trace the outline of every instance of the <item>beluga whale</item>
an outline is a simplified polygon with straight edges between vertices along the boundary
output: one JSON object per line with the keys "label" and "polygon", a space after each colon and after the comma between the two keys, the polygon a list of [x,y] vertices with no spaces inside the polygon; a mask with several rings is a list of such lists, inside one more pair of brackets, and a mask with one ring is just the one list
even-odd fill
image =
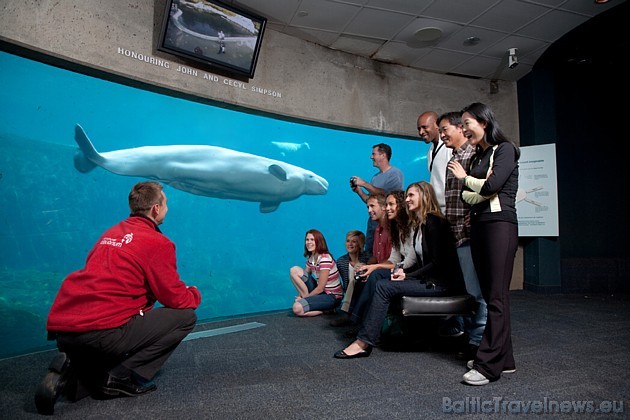
{"label": "beluga whale", "polygon": [[232,199],[260,203],[260,212],[267,213],[275,211],[282,202],[295,200],[303,195],[325,195],[329,187],[327,180],[311,171],[280,161],[217,146],[201,145],[182,145],[148,146],[104,152],[98,152],[81,126],[77,124],[75,128],[75,140],[79,147],[74,158],[74,166],[79,172],[86,173],[98,166],[112,173],[125,176],[141,177],[159,181],[172,187],[192,194],[222,199]]}

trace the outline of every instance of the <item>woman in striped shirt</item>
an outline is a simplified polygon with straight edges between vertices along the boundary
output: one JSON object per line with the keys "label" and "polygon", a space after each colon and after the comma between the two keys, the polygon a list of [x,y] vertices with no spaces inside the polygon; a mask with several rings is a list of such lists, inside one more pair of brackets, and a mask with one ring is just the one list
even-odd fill
{"label": "woman in striped shirt", "polygon": [[328,249],[326,241],[321,232],[313,229],[306,232],[305,239],[304,255],[307,259],[305,268],[295,266],[290,269],[290,278],[298,293],[292,308],[295,315],[300,316],[316,316],[336,308],[343,298],[343,289],[335,260]]}

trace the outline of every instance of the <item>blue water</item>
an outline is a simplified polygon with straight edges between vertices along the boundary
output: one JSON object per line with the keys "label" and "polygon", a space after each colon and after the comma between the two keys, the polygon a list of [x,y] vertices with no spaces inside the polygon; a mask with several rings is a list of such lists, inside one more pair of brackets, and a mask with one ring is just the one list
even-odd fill
{"label": "blue water", "polygon": [[[304,233],[313,227],[322,231],[335,257],[344,253],[345,233],[353,228],[365,231],[367,214],[364,203],[349,189],[348,178],[355,174],[369,180],[376,171],[370,159],[372,146],[383,141],[393,148],[392,164],[404,171],[406,184],[428,178],[426,167],[426,145],[418,141],[325,128],[216,107],[149,92],[56,68],[0,52],[0,104],[0,224],[0,337],[14,337],[0,345],[0,357],[33,350],[47,345],[44,320],[64,275],[82,267],[88,252],[104,230],[128,215],[127,195],[132,185],[144,179],[113,174],[99,167],[88,173],[79,173],[74,166],[74,126],[81,124],[99,152],[153,145],[198,144],[219,146],[286,162],[315,172],[330,182],[327,195],[304,195],[295,200],[282,203],[276,212],[261,214],[258,203],[198,196],[166,186],[170,209],[161,230],[176,243],[179,273],[186,283],[198,286],[204,299],[196,314],[202,320],[290,308],[295,292],[287,275],[291,265],[304,265],[303,246]],[[280,142],[302,145],[292,152],[271,143]]]}

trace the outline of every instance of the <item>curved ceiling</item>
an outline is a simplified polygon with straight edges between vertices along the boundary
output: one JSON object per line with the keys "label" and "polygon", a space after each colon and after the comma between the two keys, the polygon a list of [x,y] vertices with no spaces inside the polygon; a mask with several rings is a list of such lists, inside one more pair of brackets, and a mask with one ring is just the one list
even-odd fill
{"label": "curved ceiling", "polygon": [[[552,44],[574,29],[627,0],[612,0],[606,4],[597,4],[591,0],[283,0],[223,0],[228,3],[254,12],[268,19],[268,28],[334,49],[384,62],[393,63],[438,73],[493,80],[517,81],[531,71],[538,60]],[[517,48],[518,65],[508,68],[508,49]]]}

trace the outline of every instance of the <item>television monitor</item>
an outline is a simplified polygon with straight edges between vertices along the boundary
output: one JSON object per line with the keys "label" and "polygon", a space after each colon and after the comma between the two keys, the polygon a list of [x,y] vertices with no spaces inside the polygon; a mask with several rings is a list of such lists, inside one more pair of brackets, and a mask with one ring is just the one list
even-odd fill
{"label": "television monitor", "polygon": [[266,22],[265,18],[216,0],[166,0],[166,5],[158,50],[178,56],[185,59],[207,64],[215,68],[240,76],[253,79]]}

